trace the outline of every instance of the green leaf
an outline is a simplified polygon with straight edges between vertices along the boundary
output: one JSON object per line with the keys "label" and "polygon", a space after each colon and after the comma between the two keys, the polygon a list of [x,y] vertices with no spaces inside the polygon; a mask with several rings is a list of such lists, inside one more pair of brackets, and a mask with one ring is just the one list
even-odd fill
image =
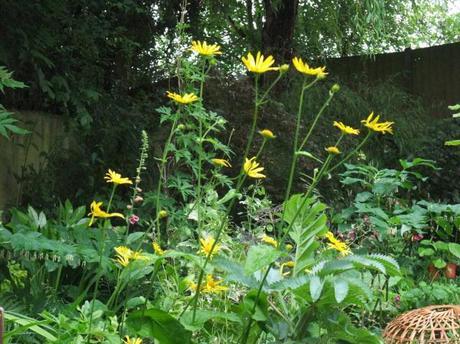
{"label": "green leaf", "polygon": [[149,337],[157,339],[162,344],[184,344],[191,343],[191,333],[185,329],[181,323],[169,314],[161,310],[155,309],[149,309],[134,312],[129,315],[126,322],[128,327],[139,336],[144,337]]}
{"label": "green leaf", "polygon": [[446,141],[445,144],[447,146],[459,146],[460,144],[460,140],[449,140],[451,141]]}
{"label": "green leaf", "polygon": [[433,261],[433,265],[438,269],[443,269],[447,264],[443,259],[439,258]]}
{"label": "green leaf", "polygon": [[197,310],[196,313],[195,321],[193,321],[193,311],[189,311],[183,314],[180,320],[185,329],[191,331],[195,331],[199,330],[210,320],[216,320],[214,321],[224,320],[232,322],[241,323],[241,319],[237,314],[229,312],[229,313],[213,311],[205,310]]}
{"label": "green leaf", "polygon": [[289,234],[296,245],[294,276],[303,271],[314,263],[314,252],[320,246],[316,236],[324,235],[328,231],[327,224],[327,217],[325,213],[326,206],[320,202],[315,202],[315,198],[305,199],[305,196],[301,194],[295,194],[285,204],[285,213],[284,220],[289,223],[292,227]]}
{"label": "green leaf", "polygon": [[312,298],[312,301],[315,302],[320,298],[324,283],[318,276],[312,276],[310,280],[310,294]]}
{"label": "green leaf", "polygon": [[244,267],[244,271],[248,276],[255,272],[267,266],[277,260],[281,256],[282,252],[271,246],[265,245],[260,245],[256,246],[252,246],[249,250],[247,255],[246,262]]}
{"label": "green leaf", "polygon": [[454,243],[449,243],[448,248],[449,248],[449,252],[453,255],[459,259],[460,259],[460,244]]}
{"label": "green leaf", "polygon": [[337,303],[341,303],[346,297],[348,293],[349,287],[348,282],[345,280],[340,278],[336,278],[335,280],[334,278],[334,288],[335,298],[337,302]]}

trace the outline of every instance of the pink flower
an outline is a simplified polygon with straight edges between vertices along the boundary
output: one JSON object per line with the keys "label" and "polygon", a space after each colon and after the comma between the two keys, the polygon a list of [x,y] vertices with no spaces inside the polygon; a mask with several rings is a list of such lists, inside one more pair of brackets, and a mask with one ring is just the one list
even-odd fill
{"label": "pink flower", "polygon": [[423,239],[423,235],[418,233],[416,233],[412,235],[412,241],[416,242],[421,240]]}
{"label": "pink flower", "polygon": [[134,225],[139,221],[139,217],[138,216],[133,214],[133,215],[130,216],[129,219],[130,224]]}

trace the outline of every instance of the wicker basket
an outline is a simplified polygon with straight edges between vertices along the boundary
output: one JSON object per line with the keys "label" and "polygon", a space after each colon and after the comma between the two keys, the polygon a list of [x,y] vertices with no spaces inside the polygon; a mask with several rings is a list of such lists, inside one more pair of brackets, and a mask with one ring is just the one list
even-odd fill
{"label": "wicker basket", "polygon": [[452,343],[460,343],[460,305],[437,305],[413,310],[405,313],[401,315],[388,324],[383,335],[386,344],[412,343],[417,344]]}

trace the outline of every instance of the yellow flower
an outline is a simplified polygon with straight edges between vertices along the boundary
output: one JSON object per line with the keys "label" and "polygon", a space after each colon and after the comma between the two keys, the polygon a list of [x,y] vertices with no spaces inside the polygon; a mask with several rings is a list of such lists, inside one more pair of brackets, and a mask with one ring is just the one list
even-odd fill
{"label": "yellow flower", "polygon": [[306,75],[315,76],[320,79],[321,79],[325,78],[328,73],[325,72],[326,67],[322,67],[312,68],[305,62],[303,62],[301,58],[294,57],[292,61],[294,65],[294,66],[297,70],[299,72]]}
{"label": "yellow flower", "polygon": [[104,178],[104,180],[105,178],[107,183],[113,183],[117,185],[124,184],[132,184],[132,182],[129,178],[123,177],[118,173],[109,169]]}
{"label": "yellow flower", "polygon": [[91,212],[87,215],[91,215],[91,219],[89,225],[90,227],[94,222],[95,218],[102,218],[119,217],[123,219],[125,219],[124,218],[123,214],[119,213],[108,213],[102,210],[101,207],[103,203],[104,202],[99,202],[93,201],[90,206],[91,210]]}
{"label": "yellow flower", "polygon": [[133,252],[132,250],[125,246],[117,246],[119,247],[115,247],[116,255],[116,259],[118,263],[124,267],[125,267],[129,264],[131,256],[132,256]]}
{"label": "yellow flower", "polygon": [[395,122],[390,122],[388,121],[379,123],[380,116],[376,116],[374,119],[374,112],[371,112],[367,119],[361,121],[365,126],[372,130],[376,132],[381,132],[382,134],[386,134],[386,132],[393,134],[393,130],[392,126]]}
{"label": "yellow flower", "polygon": [[209,45],[204,41],[203,42],[197,41],[192,41],[192,45],[190,49],[192,51],[204,56],[212,56],[217,55],[222,53],[220,50],[220,46],[215,44]]}
{"label": "yellow flower", "polygon": [[265,175],[260,173],[265,169],[263,167],[259,167],[260,164],[255,161],[255,157],[254,157],[250,159],[245,158],[247,159],[246,160],[243,166],[244,171],[247,175],[249,177],[258,179],[265,178],[267,177]]}
{"label": "yellow flower", "polygon": [[228,290],[228,287],[219,284],[223,282],[220,280],[215,280],[213,276],[209,274],[208,274],[206,278],[206,283],[203,287],[202,291],[205,293],[219,293],[219,292]]}
{"label": "yellow flower", "polygon": [[157,254],[159,256],[163,256],[165,254],[165,250],[163,250],[159,244],[157,242],[153,242],[152,244],[155,254]]}
{"label": "yellow flower", "polygon": [[285,267],[288,268],[293,268],[295,266],[295,262],[293,261],[288,261],[286,262],[281,264],[280,269],[281,274],[284,276],[288,275],[289,273],[289,271],[285,273],[283,271]]}
{"label": "yellow flower", "polygon": [[263,136],[266,139],[272,139],[276,138],[276,137],[271,130],[267,129],[266,129],[259,131],[259,134]]}
{"label": "yellow flower", "polygon": [[123,342],[123,344],[142,344],[142,339],[138,338],[130,338],[129,336],[125,336],[125,338]]}
{"label": "yellow flower", "polygon": [[215,159],[211,159],[211,161],[214,165],[222,167],[232,167],[232,166],[229,161],[225,160],[227,159],[213,158]]}
{"label": "yellow flower", "polygon": [[329,240],[328,247],[337,251],[341,253],[342,256],[345,256],[351,254],[351,250],[350,249],[346,243],[336,239],[333,233],[329,231],[330,232],[327,232],[325,236]]}
{"label": "yellow flower", "polygon": [[116,252],[116,261],[125,268],[128,265],[131,260],[147,260],[147,257],[142,254],[141,252],[133,251],[127,247],[125,246],[120,246],[113,248]]}
{"label": "yellow flower", "polygon": [[[191,280],[187,279],[186,282],[188,286],[188,288],[192,291],[196,291],[197,289],[197,284]],[[203,287],[203,285],[201,288],[202,291]]]}
{"label": "yellow flower", "polygon": [[193,93],[187,93],[183,95],[182,95],[172,92],[167,91],[167,97],[173,100],[178,103],[183,104],[189,104],[194,102],[198,100],[199,98]]}
{"label": "yellow flower", "polygon": [[145,255],[144,256],[142,252],[138,251],[133,251],[130,258],[132,260],[148,260],[148,259]]}
{"label": "yellow flower", "polygon": [[345,123],[334,121],[333,124],[333,126],[338,127],[336,128],[340,129],[343,134],[355,135],[359,135],[360,131],[344,124]]}
{"label": "yellow flower", "polygon": [[242,61],[248,70],[248,71],[260,74],[269,71],[275,71],[279,69],[278,67],[271,67],[275,61],[271,55],[266,58],[259,52],[257,54],[255,60],[253,55],[249,52],[246,57],[242,56]]}
{"label": "yellow flower", "polygon": [[336,154],[336,155],[341,153],[338,147],[334,146],[330,146],[330,147],[325,148],[326,151],[331,154]]}
{"label": "yellow flower", "polygon": [[210,236],[206,236],[208,237],[202,238],[200,240],[200,250],[197,252],[206,255],[204,256],[208,256],[212,257],[213,255],[218,253],[221,247],[221,245],[220,244],[216,244],[213,249],[213,251],[211,251],[212,248],[215,242],[215,241],[214,237]]}
{"label": "yellow flower", "polygon": [[277,240],[272,237],[265,234],[264,234],[261,239],[263,242],[268,244],[271,245],[276,248],[278,245],[278,244]]}

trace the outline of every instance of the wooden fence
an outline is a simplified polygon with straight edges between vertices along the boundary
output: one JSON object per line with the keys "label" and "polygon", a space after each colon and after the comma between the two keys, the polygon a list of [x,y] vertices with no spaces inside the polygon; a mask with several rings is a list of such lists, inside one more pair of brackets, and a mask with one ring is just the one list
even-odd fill
{"label": "wooden fence", "polygon": [[382,54],[378,54],[373,57],[358,56],[330,59],[326,62],[328,69],[334,74],[345,80],[351,80],[358,75],[363,75],[370,83],[382,81],[391,77],[399,84],[412,94],[420,97],[430,113],[434,116],[446,116],[449,112],[446,106],[460,103],[460,42],[444,45],[418,49],[407,49],[403,52]]}

